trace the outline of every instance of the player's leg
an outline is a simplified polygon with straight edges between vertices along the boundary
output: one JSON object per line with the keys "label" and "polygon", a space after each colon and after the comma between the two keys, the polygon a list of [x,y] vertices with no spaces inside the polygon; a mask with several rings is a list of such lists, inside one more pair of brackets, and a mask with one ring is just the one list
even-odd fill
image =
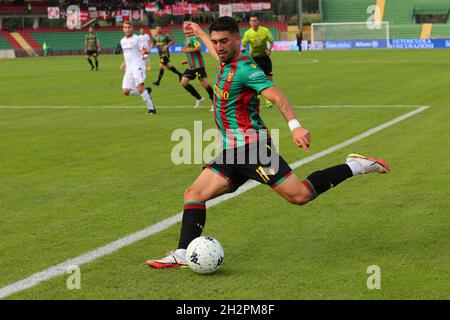
{"label": "player's leg", "polygon": [[289,202],[300,205],[305,204],[313,200],[321,194],[336,186],[351,177],[372,172],[385,173],[390,172],[390,168],[383,160],[375,158],[370,158],[357,154],[350,154],[347,158],[346,163],[338,165],[322,170],[315,171],[302,181],[294,174],[291,175],[273,187],[275,191]]}
{"label": "player's leg", "polygon": [[214,198],[228,192],[230,187],[228,180],[215,172],[209,168],[205,168],[192,185],[184,191],[184,201],[182,222],[179,239],[178,248],[167,256],[161,259],[147,261],[148,265],[155,268],[176,268],[186,266],[186,249],[191,241],[201,235],[206,221],[206,201]]}
{"label": "player's leg", "polygon": [[93,55],[95,63],[95,68],[97,72],[98,70],[99,63],[98,58],[98,54],[96,51]]}
{"label": "player's leg", "polygon": [[182,74],[182,73],[177,70],[170,62],[169,57],[167,57],[166,62],[167,60],[166,65],[167,69],[168,69],[177,75],[178,75],[179,79],[180,82],[181,80],[183,75]]}
{"label": "player's leg", "polygon": [[122,93],[127,96],[131,96],[135,95],[139,93],[136,87],[135,88],[134,78],[132,72],[126,71],[123,78],[122,87]]}
{"label": "player's leg", "polygon": [[87,60],[91,67],[91,71],[94,70],[94,65],[91,59],[91,53],[89,52],[88,51],[86,56]]}
{"label": "player's leg", "polygon": [[214,97],[214,93],[212,88],[209,83],[206,76],[204,77],[199,77],[199,79],[200,83],[205,90],[206,90],[211,101],[213,101]]}
{"label": "player's leg", "polygon": [[145,78],[145,71],[141,70],[137,70],[136,72],[135,70],[135,83],[137,83],[136,88],[141,96],[148,109],[148,115],[152,115],[156,114],[156,110],[152,100],[151,97],[150,93],[151,89],[149,88],[145,88],[144,82]]}
{"label": "player's leg", "polygon": [[153,83],[154,85],[159,86],[162,78],[164,74],[164,67],[165,69],[164,64],[162,58],[161,61],[159,65],[159,70],[158,79],[154,82]]}
{"label": "player's leg", "polygon": [[203,99],[196,89],[188,82],[196,76],[192,74],[191,70],[187,69],[186,69],[180,82],[181,86],[193,96],[196,100],[196,104],[193,108],[198,108],[203,100]]}

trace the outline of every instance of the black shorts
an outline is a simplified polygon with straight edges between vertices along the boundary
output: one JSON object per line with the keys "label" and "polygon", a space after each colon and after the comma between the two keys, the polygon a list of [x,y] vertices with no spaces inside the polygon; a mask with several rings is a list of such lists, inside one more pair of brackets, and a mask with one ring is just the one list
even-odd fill
{"label": "black shorts", "polygon": [[198,68],[196,69],[186,69],[183,74],[183,77],[185,77],[191,80],[193,80],[197,78],[197,76],[199,80],[203,80],[202,79],[207,77],[207,74],[205,68]]}
{"label": "black shorts", "polygon": [[226,149],[212,161],[203,167],[209,169],[218,174],[228,181],[230,193],[235,191],[249,179],[255,180],[261,183],[274,187],[282,183],[286,178],[292,174],[292,170],[287,162],[278,154],[273,145],[263,143],[259,144],[248,144],[243,147],[232,149]]}
{"label": "black shorts", "polygon": [[263,57],[256,57],[252,58],[264,72],[266,76],[272,76],[272,63],[270,57],[266,56],[261,56]]}
{"label": "black shorts", "polygon": [[87,50],[86,52],[89,57],[92,56],[97,57],[98,55],[98,51],[96,50]]}
{"label": "black shorts", "polygon": [[168,65],[166,64],[170,63],[170,56],[166,55],[161,55],[160,58],[160,63],[164,65]]}

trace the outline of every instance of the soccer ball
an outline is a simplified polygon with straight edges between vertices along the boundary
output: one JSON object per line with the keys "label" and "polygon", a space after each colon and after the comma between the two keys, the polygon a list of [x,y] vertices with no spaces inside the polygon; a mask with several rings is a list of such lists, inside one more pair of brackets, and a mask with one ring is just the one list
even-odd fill
{"label": "soccer ball", "polygon": [[187,262],[190,268],[195,272],[201,274],[209,274],[214,272],[218,270],[224,259],[224,252],[222,247],[218,240],[208,236],[203,236],[195,239],[191,242],[187,248],[186,255]]}

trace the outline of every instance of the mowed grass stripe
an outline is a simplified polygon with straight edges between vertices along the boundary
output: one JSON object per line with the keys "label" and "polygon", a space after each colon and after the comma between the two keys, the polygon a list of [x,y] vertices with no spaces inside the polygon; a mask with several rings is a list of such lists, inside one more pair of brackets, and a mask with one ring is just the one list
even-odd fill
{"label": "mowed grass stripe", "polygon": [[[69,266],[75,265],[79,266],[93,261],[99,258],[112,253],[122,248],[152,235],[168,228],[181,221],[182,215],[182,211],[173,216],[136,233],[127,236],[102,247],[96,249],[75,258],[69,260],[40,272],[34,274],[27,278],[0,289],[0,299],[7,297],[13,294],[30,288],[42,282],[64,274]],[[365,138],[398,123],[415,115],[426,110],[429,107],[423,106],[371,129],[363,133],[304,159],[291,164],[294,169],[320,158]],[[251,181],[240,188],[237,192],[219,197],[208,202],[206,206],[211,207],[227,200],[238,196],[259,185],[256,181]]]}

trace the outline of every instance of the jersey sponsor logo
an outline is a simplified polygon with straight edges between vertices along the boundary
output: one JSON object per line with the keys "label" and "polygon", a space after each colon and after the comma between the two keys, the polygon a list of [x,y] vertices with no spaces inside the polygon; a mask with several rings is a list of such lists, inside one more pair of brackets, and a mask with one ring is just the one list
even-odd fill
{"label": "jersey sponsor logo", "polygon": [[230,71],[227,76],[226,79],[227,82],[232,82],[233,78],[234,80],[235,73],[232,71]]}
{"label": "jersey sponsor logo", "polygon": [[228,100],[229,98],[229,92],[225,90],[221,89],[216,85],[214,87],[214,91],[216,95],[217,96],[222,100]]}
{"label": "jersey sponsor logo", "polygon": [[257,77],[264,75],[264,72],[260,70],[255,72],[251,74],[250,74],[248,78],[251,80]]}

